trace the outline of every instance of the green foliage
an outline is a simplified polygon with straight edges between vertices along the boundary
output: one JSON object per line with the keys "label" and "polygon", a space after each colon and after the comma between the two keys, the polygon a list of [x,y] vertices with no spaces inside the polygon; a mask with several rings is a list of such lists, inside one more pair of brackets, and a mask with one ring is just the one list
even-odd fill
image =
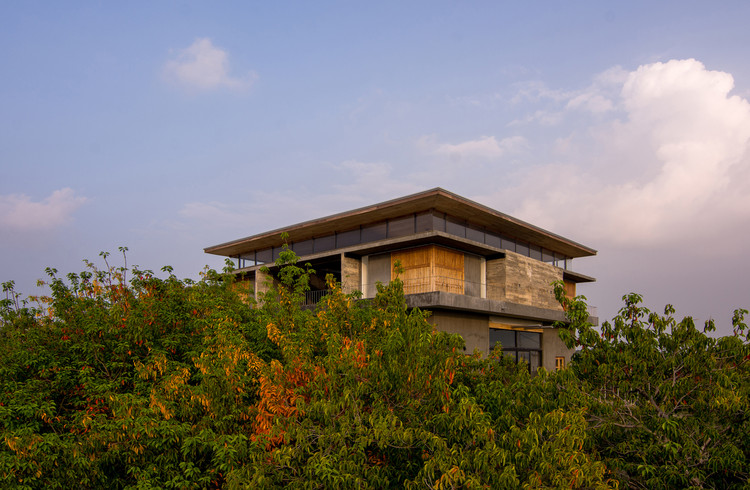
{"label": "green foliage", "polygon": [[571,367],[586,397],[581,404],[586,408],[590,434],[595,448],[625,485],[635,488],[685,488],[690,487],[747,488],[750,463],[750,348],[742,338],[744,309],[734,314],[735,336],[716,338],[706,335],[715,329],[710,321],[700,331],[689,316],[678,322],[674,317],[674,308],[667,306],[662,316],[640,306],[642,297],[634,293],[623,297],[625,305],[611,323],[606,321],[597,333],[588,322],[582,298],[566,299],[559,284],[557,292],[572,320],[569,340],[582,348]]}
{"label": "green foliage", "polygon": [[[168,279],[155,278],[152,272],[108,266],[101,270],[89,263],[88,270],[67,276],[67,283],[49,268],[51,297],[38,299],[38,308],[19,308],[4,303],[0,336],[0,422],[3,432],[0,454],[0,486],[24,488],[124,488],[155,486],[169,488],[205,488],[223,481],[216,463],[225,444],[250,423],[249,405],[257,398],[257,365],[276,356],[276,349],[256,327],[255,314],[242,303],[231,289],[231,277],[207,271],[202,282],[180,281],[170,273]],[[126,283],[128,271],[133,279]]]}
{"label": "green foliage", "polygon": [[329,292],[315,309],[301,307],[312,271],[285,248],[270,274],[274,279],[255,305],[229,272],[206,271],[200,281],[178,280],[166,266],[164,280],[138,268],[110,267],[106,253],[102,270],[89,263],[86,271],[61,278],[49,268],[51,297],[31,298],[36,307],[22,301],[10,282],[3,284],[4,299],[0,300],[0,486],[18,488],[499,488],[605,488],[742,487],[748,480],[748,363],[750,358],[743,309],[734,314],[735,336],[716,340],[697,329],[689,317],[677,323],[670,306],[662,316],[641,308],[639,295],[628,295],[620,315],[598,331],[589,323],[584,298],[568,298],[556,290],[571,321],[560,335],[581,349],[567,370],[533,375],[498,352],[487,358],[464,354],[462,338],[434,330],[425,312],[407,308],[400,280],[379,286],[376,298],[362,301],[359,294],[345,294],[330,276]]}

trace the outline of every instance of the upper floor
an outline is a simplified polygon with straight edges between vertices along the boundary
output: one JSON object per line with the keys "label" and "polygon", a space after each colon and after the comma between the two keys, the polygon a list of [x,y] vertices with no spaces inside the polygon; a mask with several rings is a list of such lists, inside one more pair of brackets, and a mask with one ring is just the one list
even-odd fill
{"label": "upper floor", "polygon": [[[407,301],[413,306],[435,309],[472,311],[493,314],[510,314],[518,317],[549,322],[562,319],[562,310],[554,298],[550,284],[562,279],[569,294],[576,294],[576,284],[595,280],[573,270],[573,260],[597,254],[595,250],[442,189],[437,188],[382,203],[274,230],[207,248],[205,252],[230,257],[237,262],[236,272],[252,283],[253,293],[262,292],[276,273],[273,263],[286,243],[303,261],[311,263],[315,273],[311,279],[310,303],[315,302],[325,293],[325,276],[332,273],[346,291],[360,290],[365,297],[374,297],[377,282],[386,283],[394,277],[394,266],[400,262]],[[269,267],[270,278],[261,270],[264,265]],[[287,234],[286,242],[280,237]]]}

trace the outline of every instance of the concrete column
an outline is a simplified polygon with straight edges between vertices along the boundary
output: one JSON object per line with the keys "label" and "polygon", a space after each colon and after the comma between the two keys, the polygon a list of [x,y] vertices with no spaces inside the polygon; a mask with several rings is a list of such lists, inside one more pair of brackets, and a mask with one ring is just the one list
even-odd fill
{"label": "concrete column", "polygon": [[273,278],[271,274],[262,271],[259,269],[255,271],[255,297],[256,301],[260,302],[260,298],[259,293],[264,293],[268,291],[273,283]]}
{"label": "concrete column", "polygon": [[355,291],[361,290],[362,268],[360,259],[346,256],[342,252],[341,257],[341,286],[343,294],[349,294]]}

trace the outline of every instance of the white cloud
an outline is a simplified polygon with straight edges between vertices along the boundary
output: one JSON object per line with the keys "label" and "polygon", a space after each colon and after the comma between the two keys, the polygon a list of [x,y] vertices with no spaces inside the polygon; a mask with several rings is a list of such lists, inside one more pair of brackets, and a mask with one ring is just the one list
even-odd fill
{"label": "white cloud", "polygon": [[36,231],[54,229],[71,221],[74,212],[88,200],[84,197],[75,195],[74,191],[68,187],[56,191],[41,201],[35,202],[29,196],[21,194],[0,195],[0,229],[15,231]]}
{"label": "white cloud", "polygon": [[[566,167],[540,166],[526,176],[526,184],[516,190],[523,203],[517,212],[530,221],[566,229],[583,228],[588,240],[603,243],[636,245],[681,244],[686,240],[704,243],[710,234],[730,230],[736,236],[738,223],[745,230],[750,222],[750,193],[746,178],[750,170],[750,105],[746,99],[731,95],[733,80],[731,74],[707,70],[700,62],[690,59],[645,65],[629,73],[623,83],[617,103],[625,109],[626,120],[591,127],[574,146],[591,148],[582,161],[570,162]],[[550,210],[566,210],[552,217]]]}
{"label": "white cloud", "polygon": [[570,109],[582,109],[594,113],[602,113],[610,111],[614,108],[612,101],[601,95],[596,93],[587,92],[578,95],[574,97],[567,103],[566,107]]}
{"label": "white cloud", "polygon": [[163,71],[165,78],[189,90],[212,90],[220,88],[226,88],[238,90],[249,88],[257,78],[257,73],[251,72],[242,77],[234,77],[230,75],[229,57],[227,52],[215,46],[209,38],[198,38],[192,45],[178,53],[176,57],[165,64]]}
{"label": "white cloud", "polygon": [[418,141],[418,145],[426,152],[449,157],[454,164],[467,161],[486,160],[496,159],[504,156],[508,153],[518,151],[524,149],[527,145],[525,138],[518,136],[509,137],[498,140],[493,136],[483,136],[477,139],[465,141],[457,144],[443,143],[439,143],[434,136],[427,136],[422,138]]}

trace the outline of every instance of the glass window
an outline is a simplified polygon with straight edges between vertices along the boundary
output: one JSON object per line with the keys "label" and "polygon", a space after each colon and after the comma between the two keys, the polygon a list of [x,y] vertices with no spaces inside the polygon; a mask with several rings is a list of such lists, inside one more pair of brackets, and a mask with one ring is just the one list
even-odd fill
{"label": "glass window", "polygon": [[415,219],[413,214],[402,218],[393,219],[388,221],[388,229],[387,233],[389,238],[391,238],[409,235],[414,233],[415,225],[414,223]]}
{"label": "glass window", "polygon": [[386,238],[386,222],[381,222],[365,227],[361,228],[361,237],[362,243],[366,243],[384,239]]}
{"label": "glass window", "polygon": [[536,245],[530,245],[530,257],[537,260],[541,261],[542,259],[542,254],[541,247],[540,247]]}
{"label": "glass window", "polygon": [[275,261],[279,258],[280,252],[284,249],[281,247],[273,247],[272,252],[273,261]]}
{"label": "glass window", "polygon": [[554,263],[554,254],[550,251],[546,249],[542,248],[542,261],[546,262],[547,263]]}
{"label": "glass window", "polygon": [[345,247],[355,245],[361,243],[360,238],[360,228],[355,229],[339,233],[336,236],[336,247]]}
{"label": "glass window", "polygon": [[541,365],[542,358],[541,343],[541,333],[515,330],[490,328],[490,345],[493,349],[497,342],[501,343],[503,355],[514,359],[518,361],[524,361],[528,364],[530,372],[535,373]]}
{"label": "glass window", "polygon": [[525,256],[529,256],[529,249],[528,244],[527,244],[523,242],[516,242],[516,252],[520,254]]}
{"label": "glass window", "polygon": [[529,358],[528,360],[531,373],[536,373],[541,365],[541,351],[529,351]]}
{"label": "glass window", "polygon": [[466,237],[466,229],[465,222],[456,218],[450,216],[446,216],[446,232],[452,235],[460,237]]}
{"label": "glass window", "polygon": [[273,249],[270,248],[259,251],[257,251],[256,255],[256,259],[258,263],[267,263],[272,262],[272,250]]}
{"label": "glass window", "polygon": [[484,232],[483,228],[471,224],[467,224],[466,229],[466,238],[482,243],[485,241],[484,236]]}
{"label": "glass window", "polygon": [[555,358],[555,368],[556,370],[560,370],[565,368],[565,357],[561,357],[559,356]]}
{"label": "glass window", "polygon": [[488,245],[498,248],[502,248],[502,241],[500,237],[500,236],[486,232],[485,233],[485,243]]}
{"label": "glass window", "polygon": [[324,237],[314,238],[313,244],[314,252],[317,253],[326,251],[331,250],[335,248],[335,235],[329,235]]}
{"label": "glass window", "polygon": [[299,242],[293,243],[292,250],[299,256],[309,255],[313,253],[313,240],[306,240]]}
{"label": "glass window", "polygon": [[441,231],[446,232],[446,224],[445,215],[442,213],[433,213],[433,229],[436,231]]}
{"label": "glass window", "polygon": [[539,333],[533,332],[517,331],[517,342],[519,348],[534,349],[541,349],[541,334]]}
{"label": "glass window", "polygon": [[255,252],[252,252],[252,253],[240,255],[239,260],[239,267],[241,268],[243,267],[247,267],[255,265]]}
{"label": "glass window", "polygon": [[490,344],[493,349],[497,342],[500,342],[503,348],[503,349],[516,347],[516,342],[515,331],[511,330],[508,330],[492,328],[490,330]]}
{"label": "glass window", "polygon": [[502,244],[501,248],[507,250],[515,252],[516,250],[516,242],[512,238],[502,235],[501,234]]}
{"label": "glass window", "polygon": [[415,222],[416,226],[415,232],[418,233],[434,230],[433,215],[431,212],[424,213],[418,214],[417,213]]}

